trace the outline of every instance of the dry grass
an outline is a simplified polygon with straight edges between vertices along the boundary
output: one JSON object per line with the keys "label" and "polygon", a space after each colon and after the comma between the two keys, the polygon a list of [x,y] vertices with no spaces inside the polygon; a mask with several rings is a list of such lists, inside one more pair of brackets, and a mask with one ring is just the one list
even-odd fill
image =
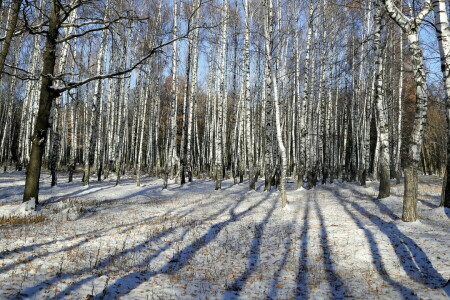
{"label": "dry grass", "polygon": [[10,217],[1,217],[0,220],[0,226],[9,225],[18,225],[33,224],[43,222],[47,220],[47,218],[46,217],[41,215],[41,216],[21,217],[14,216]]}

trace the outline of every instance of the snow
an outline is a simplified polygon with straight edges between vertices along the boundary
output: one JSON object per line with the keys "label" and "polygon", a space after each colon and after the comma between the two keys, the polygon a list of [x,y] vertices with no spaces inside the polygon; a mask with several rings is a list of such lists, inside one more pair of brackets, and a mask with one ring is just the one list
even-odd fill
{"label": "snow", "polygon": [[0,217],[6,218],[17,217],[25,217],[33,215],[36,210],[35,198],[31,198],[29,201],[20,203],[21,204],[6,205],[2,206],[0,210]]}
{"label": "snow", "polygon": [[214,182],[210,180],[197,180],[182,187],[172,182],[167,190],[162,190],[162,180],[145,177],[138,188],[133,176],[124,177],[121,185],[115,187],[115,178],[83,187],[79,176],[74,176],[74,183],[67,183],[67,176],[59,175],[60,185],[50,189],[50,176],[45,173],[41,176],[41,208],[35,211],[30,203],[21,204],[24,181],[24,172],[0,173],[0,216],[46,216],[42,222],[27,224],[0,225],[0,299],[41,299],[45,298],[70,299],[116,299],[256,299],[449,299],[450,287],[446,284],[450,278],[450,211],[438,206],[441,180],[437,177],[421,177],[419,207],[420,221],[406,224],[401,219],[403,185],[392,185],[392,197],[377,201],[377,182],[369,182],[366,188],[352,183],[337,182],[319,186],[312,190],[296,190],[294,181],[288,184],[288,209],[282,209],[279,191],[263,192],[263,181],[257,182],[257,192],[248,192],[248,184],[233,185],[231,180],[224,180],[221,191],[214,191]]}

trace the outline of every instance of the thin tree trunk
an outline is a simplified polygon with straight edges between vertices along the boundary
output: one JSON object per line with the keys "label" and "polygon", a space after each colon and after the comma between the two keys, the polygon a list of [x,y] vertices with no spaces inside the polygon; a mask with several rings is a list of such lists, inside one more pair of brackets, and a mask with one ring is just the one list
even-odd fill
{"label": "thin tree trunk", "polygon": [[224,131],[226,130],[224,127],[224,119],[227,115],[223,111],[227,109],[226,104],[226,99],[227,94],[226,89],[226,67],[227,55],[226,51],[227,45],[228,0],[224,0],[222,10],[222,21],[223,23],[222,28],[220,60],[220,83],[219,87],[220,93],[217,106],[217,117],[216,122],[217,130],[217,134],[215,138],[215,179],[216,183],[215,188],[217,190],[221,189],[221,184],[223,177],[224,168],[223,161],[223,149],[225,140],[224,137]]}
{"label": "thin tree trunk", "polygon": [[450,208],[450,176],[447,175],[450,174],[450,31],[447,13],[447,8],[444,0],[433,0],[433,5],[435,16],[435,23],[441,58],[441,69],[443,73],[446,95],[446,117],[447,151],[446,155],[447,159],[446,166],[446,175],[443,184],[441,201],[440,205],[445,207]]}
{"label": "thin tree trunk", "polygon": [[[280,112],[280,108],[278,90],[278,85],[276,73],[276,69],[271,66],[271,74],[267,74],[266,76],[271,76],[272,81],[274,106],[275,106],[275,113],[276,127],[278,146],[281,158],[281,182],[280,186],[282,207],[284,208],[287,204],[286,183],[287,162],[286,151],[282,137],[283,135],[281,125]],[[264,34],[265,32],[267,63],[273,66],[274,62],[272,56],[273,34],[273,24],[274,20],[273,13],[273,5],[272,0],[267,0],[266,5],[267,5],[266,12],[265,21],[265,25]]]}
{"label": "thin tree trunk", "polygon": [[249,190],[255,190],[256,186],[256,180],[254,164],[254,145],[252,132],[251,127],[251,109],[250,80],[250,56],[249,52],[250,34],[250,13],[248,4],[248,0],[244,0],[245,29],[244,40],[243,58],[244,60],[244,76],[245,86],[244,90],[245,100],[245,118],[246,130],[245,128],[246,136],[246,147],[248,156],[249,172]]}
{"label": "thin tree trunk", "polygon": [[13,0],[12,3],[11,9],[8,15],[8,22],[7,26],[5,39],[3,40],[0,55],[0,80],[1,80],[4,68],[5,62],[9,52],[14,33],[17,23],[19,15],[20,7],[23,0]]}
{"label": "thin tree trunk", "polygon": [[[173,44],[172,63],[172,97],[170,111],[169,129],[168,152],[166,155],[163,189],[167,189],[168,183],[169,173],[174,174],[176,165],[178,161],[177,150],[177,113],[178,91],[177,85],[178,81],[178,44],[176,40]],[[173,29],[173,38],[176,39],[178,32],[178,0],[175,0],[173,8],[173,16],[174,20]]]}

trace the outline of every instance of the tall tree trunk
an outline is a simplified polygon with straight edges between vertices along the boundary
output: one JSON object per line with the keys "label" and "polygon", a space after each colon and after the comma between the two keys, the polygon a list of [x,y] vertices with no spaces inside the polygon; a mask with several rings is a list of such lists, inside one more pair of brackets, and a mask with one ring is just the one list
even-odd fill
{"label": "tall tree trunk", "polygon": [[422,147],[424,129],[426,121],[428,100],[427,97],[427,88],[425,71],[422,51],[419,44],[418,30],[421,23],[431,9],[431,0],[425,0],[422,9],[415,18],[405,16],[395,5],[393,0],[385,0],[383,1],[390,16],[402,29],[407,35],[409,46],[412,56],[412,62],[413,70],[416,86],[416,107],[414,123],[410,142],[404,164],[405,182],[405,190],[403,200],[403,209],[402,220],[406,222],[415,222],[418,216],[417,209],[418,171]]}
{"label": "tall tree trunk", "polygon": [[402,124],[403,106],[402,102],[403,92],[403,85],[404,61],[403,56],[404,58],[403,51],[403,32],[404,31],[400,30],[400,34],[399,43],[400,43],[399,50],[400,56],[399,60],[400,68],[399,72],[398,91],[398,107],[397,134],[398,142],[397,140],[396,159],[395,161],[396,165],[396,183],[400,185],[401,169],[401,159],[402,137]]}
{"label": "tall tree trunk", "polygon": [[375,59],[375,101],[377,109],[378,125],[380,144],[380,164],[381,168],[380,177],[380,182],[378,198],[379,199],[385,198],[390,196],[390,166],[389,143],[389,130],[388,125],[387,104],[386,102],[383,84],[383,69],[384,65],[383,54],[383,48],[385,48],[381,43],[381,36],[383,25],[381,6],[380,3],[376,2],[376,11],[374,19],[375,29],[374,47]]}
{"label": "tall tree trunk", "polygon": [[441,69],[443,73],[446,95],[446,117],[447,149],[446,158],[447,156],[446,169],[446,175],[444,178],[441,201],[441,205],[450,209],[450,176],[447,174],[450,174],[450,31],[446,4],[444,0],[433,0],[433,6],[435,18],[436,31],[439,45],[441,60]]}
{"label": "tall tree trunk", "polygon": [[[172,95],[170,111],[168,142],[168,152],[166,155],[165,169],[163,179],[164,177],[163,189],[167,189],[168,183],[169,173],[174,174],[174,169],[178,161],[177,150],[177,113],[178,91],[178,44],[176,40],[173,44],[172,63]],[[174,20],[173,29],[173,38],[176,39],[178,32],[178,0],[175,0],[173,8],[173,16]]]}
{"label": "tall tree trunk", "polygon": [[280,152],[281,162],[280,170],[281,174],[281,181],[280,186],[282,207],[284,208],[287,204],[286,182],[287,162],[286,150],[284,145],[280,114],[280,108],[278,90],[278,84],[276,72],[272,55],[273,37],[273,25],[274,21],[273,12],[273,4],[272,0],[267,0],[266,5],[265,27],[264,32],[266,42],[265,47],[266,49],[267,61],[271,66],[271,74],[267,74],[266,76],[271,76],[272,81],[273,101],[275,108],[275,112],[276,130],[279,152]]}
{"label": "tall tree trunk", "polygon": [[222,27],[220,61],[220,93],[217,106],[217,117],[216,121],[217,131],[215,147],[215,179],[216,183],[215,188],[217,190],[221,189],[221,184],[223,177],[224,168],[223,161],[223,149],[225,140],[224,135],[225,127],[224,127],[226,115],[223,111],[227,109],[226,104],[227,91],[226,90],[226,69],[227,55],[226,51],[227,47],[227,34],[228,12],[228,0],[224,0],[222,8]]}
{"label": "tall tree trunk", "polygon": [[54,0],[51,5],[51,9],[49,19],[48,31],[46,35],[46,42],[43,57],[43,72],[40,93],[38,114],[34,128],[30,161],[28,165],[23,200],[25,202],[34,198],[37,205],[38,203],[39,183],[42,158],[47,136],[47,132],[49,127],[49,120],[51,107],[53,102],[59,95],[52,87],[56,61],[56,48],[60,22],[58,16],[60,9],[59,2]]}
{"label": "tall tree trunk", "polygon": [[[140,186],[141,182],[141,166],[143,151],[144,136],[148,104],[147,103],[151,93],[151,84],[141,93],[141,98],[143,98],[143,104],[138,106],[141,108],[138,113],[140,117],[138,121],[140,124],[140,130],[138,131],[137,142],[138,147],[137,151],[136,174],[137,182],[137,186]],[[140,88],[142,92],[143,87],[141,83]],[[143,110],[141,114],[141,109]],[[139,129],[139,124],[138,127]]]}
{"label": "tall tree trunk", "polygon": [[303,95],[300,114],[298,127],[300,132],[299,151],[300,155],[299,160],[299,165],[297,169],[297,189],[303,187],[303,183],[306,169],[307,151],[308,127],[309,101],[309,73],[311,66],[311,62],[310,57],[313,28],[313,18],[314,8],[313,1],[309,0],[309,7],[308,28],[306,46],[304,79],[303,88]]}
{"label": "tall tree trunk", "polygon": [[249,9],[248,0],[244,0],[245,29],[244,40],[244,48],[243,50],[245,86],[244,88],[245,102],[245,118],[246,130],[245,128],[246,136],[246,146],[248,158],[249,170],[249,190],[255,190],[256,186],[256,180],[254,164],[254,145],[252,132],[251,128],[251,107],[250,82],[250,56],[249,52],[250,36],[250,13]]}
{"label": "tall tree trunk", "polygon": [[[60,116],[60,112],[62,105],[62,97],[58,97],[54,102],[52,108],[53,114],[51,118],[51,128],[50,135],[51,139],[49,161],[50,159],[50,169],[52,178],[51,182],[51,186],[57,185],[57,168],[58,156],[60,148],[61,139]],[[62,47],[60,58],[58,62],[57,74],[63,74],[66,67],[67,60],[69,53],[70,44],[67,42],[65,42]],[[77,11],[75,8],[70,14],[68,21],[69,24],[73,23],[77,17]],[[73,33],[74,27],[70,27],[65,30],[65,36],[69,36]]]}
{"label": "tall tree trunk", "polygon": [[[194,115],[196,103],[198,65],[199,54],[198,50],[199,38],[199,31],[195,30],[193,33],[192,50],[193,51],[192,72],[191,88],[189,96],[188,117],[187,126],[186,165],[187,165],[186,172],[188,177],[188,181],[192,183],[193,171],[193,140],[194,124],[195,120]],[[200,20],[199,12],[197,12],[194,20],[194,26],[198,26],[197,20]],[[194,3],[194,9],[198,8],[200,4],[199,0],[195,0]]]}

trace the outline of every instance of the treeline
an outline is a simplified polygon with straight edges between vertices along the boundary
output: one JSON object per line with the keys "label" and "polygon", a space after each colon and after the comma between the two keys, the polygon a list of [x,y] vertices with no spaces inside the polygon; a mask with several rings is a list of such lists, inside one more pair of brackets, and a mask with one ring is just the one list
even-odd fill
{"label": "treeline", "polygon": [[[170,178],[182,184],[196,177],[213,177],[219,190],[223,178],[234,178],[236,183],[249,178],[249,189],[254,189],[256,178],[265,177],[265,191],[278,185],[286,204],[286,175],[296,178],[298,187],[308,188],[340,178],[365,184],[367,179],[380,179],[380,199],[390,195],[390,178],[406,177],[404,221],[414,221],[417,217],[417,173],[444,175],[447,161],[447,90],[441,82],[427,82],[425,73],[437,71],[425,68],[423,50],[418,37],[419,30],[425,32],[427,43],[434,43],[437,35],[448,32],[447,12],[445,0],[406,1],[244,0],[132,0],[67,0],[63,1],[43,0],[17,1],[1,1],[0,42],[0,98],[0,161],[4,167],[27,168],[27,180],[24,200],[37,199],[41,164],[52,172],[52,185],[56,185],[58,171],[68,172],[71,181],[74,172],[83,172],[84,184],[114,175],[118,185],[124,172],[134,172],[139,186],[142,174],[163,177],[165,189]],[[441,50],[434,55],[443,57],[442,70],[446,79],[445,45],[435,43]]]}

